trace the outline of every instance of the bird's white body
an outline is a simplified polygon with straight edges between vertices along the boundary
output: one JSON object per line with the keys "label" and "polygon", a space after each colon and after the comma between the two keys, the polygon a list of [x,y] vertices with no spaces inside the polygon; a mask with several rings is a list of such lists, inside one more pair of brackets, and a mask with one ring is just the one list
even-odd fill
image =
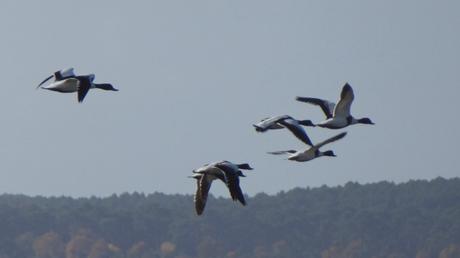
{"label": "bird's white body", "polygon": [[225,178],[225,174],[218,168],[215,165],[219,163],[220,162],[213,162],[215,163],[207,164],[194,170],[193,173],[205,175],[207,181],[211,182],[214,180],[218,179],[219,177],[224,178]]}
{"label": "bird's white body", "polygon": [[357,119],[351,116],[346,117],[340,116],[335,116],[333,117],[323,121],[316,124],[316,126],[332,129],[340,129],[345,127],[351,125],[358,123]]}
{"label": "bird's white body", "polygon": [[[70,77],[72,78],[63,79],[63,80],[56,81],[48,85],[42,86],[40,87],[48,90],[52,90],[60,92],[67,93],[77,92],[80,82],[80,80],[74,77]],[[95,77],[94,73],[89,75],[84,76],[88,77],[91,83],[91,87],[89,88],[94,88],[94,84],[92,83]]]}
{"label": "bird's white body", "polygon": [[79,80],[75,78],[70,78],[54,82],[48,85],[42,86],[43,90],[44,89],[52,90],[65,93],[77,92],[78,88]]}
{"label": "bird's white body", "polygon": [[309,161],[318,157],[322,154],[318,153],[319,155],[316,154],[317,150],[318,149],[313,147],[303,151],[297,151],[296,153],[292,154],[288,157],[289,160],[293,160],[301,162]]}
{"label": "bird's white body", "polygon": [[334,129],[338,129],[343,128],[349,125],[348,122],[347,118],[342,117],[338,117],[336,116],[323,121],[316,124],[317,126],[327,128]]}

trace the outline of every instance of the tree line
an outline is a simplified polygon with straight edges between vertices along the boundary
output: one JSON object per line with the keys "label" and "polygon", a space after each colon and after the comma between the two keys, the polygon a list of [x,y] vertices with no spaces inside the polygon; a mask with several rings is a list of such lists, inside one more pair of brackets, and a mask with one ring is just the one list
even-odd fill
{"label": "tree line", "polygon": [[192,195],[167,195],[160,193],[146,194],[138,193],[115,195],[105,198],[33,197],[5,194],[0,196],[0,258],[154,258],[158,257],[185,258],[253,257],[260,258],[304,257],[309,258],[460,258],[460,178],[449,179],[437,178],[430,181],[420,180],[397,184],[389,182],[382,182],[363,185],[351,182],[339,187],[298,188],[271,196],[263,193],[247,198],[249,206],[243,207],[227,199],[210,196],[204,216],[195,216]]}

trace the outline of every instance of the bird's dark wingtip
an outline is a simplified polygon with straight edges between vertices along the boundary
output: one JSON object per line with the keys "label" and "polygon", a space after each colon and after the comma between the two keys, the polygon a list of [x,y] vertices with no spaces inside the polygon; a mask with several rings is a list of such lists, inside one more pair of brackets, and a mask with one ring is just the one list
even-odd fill
{"label": "bird's dark wingtip", "polygon": [[351,85],[350,85],[347,81],[343,87],[343,89],[348,90],[352,89]]}
{"label": "bird's dark wingtip", "polygon": [[303,102],[307,102],[307,98],[305,97],[296,96],[295,100],[298,101]]}

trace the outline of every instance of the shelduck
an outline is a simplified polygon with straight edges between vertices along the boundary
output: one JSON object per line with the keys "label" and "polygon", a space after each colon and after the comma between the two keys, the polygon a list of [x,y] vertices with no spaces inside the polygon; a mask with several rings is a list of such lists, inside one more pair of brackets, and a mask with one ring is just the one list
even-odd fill
{"label": "shelduck", "polygon": [[[69,68],[69,69],[57,71],[52,75],[48,77],[40,83],[37,87],[38,88],[65,93],[70,93],[77,92],[78,102],[82,102],[89,90],[96,88],[105,90],[110,91],[118,91],[118,89],[115,89],[111,84],[107,83],[103,83],[99,84],[93,82],[95,78],[94,74],[76,76],[73,71],[73,68]],[[53,78],[54,77],[54,82],[48,85],[43,86],[43,84]]]}
{"label": "shelduck", "polygon": [[343,132],[339,134],[324,141],[314,145],[309,148],[305,150],[298,151],[296,150],[276,151],[267,153],[275,155],[289,154],[288,160],[296,161],[301,162],[309,161],[316,158],[323,156],[327,156],[334,157],[336,156],[332,150],[328,150],[323,152],[319,150],[321,147],[325,145],[343,138],[348,133],[344,132]]}
{"label": "shelduck", "polygon": [[347,83],[343,86],[340,98],[336,105],[332,102],[325,100],[316,98],[304,97],[296,97],[296,100],[319,106],[322,110],[326,116],[326,120],[316,124],[316,126],[332,129],[340,129],[350,125],[357,124],[375,124],[368,118],[362,118],[358,119],[354,118],[351,114],[351,105],[354,99],[354,95],[352,87]]}

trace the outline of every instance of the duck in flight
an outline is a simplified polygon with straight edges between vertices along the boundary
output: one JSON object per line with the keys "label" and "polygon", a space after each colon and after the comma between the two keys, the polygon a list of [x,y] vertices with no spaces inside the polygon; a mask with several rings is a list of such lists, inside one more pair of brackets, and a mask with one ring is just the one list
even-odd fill
{"label": "duck in flight", "polygon": [[[86,75],[82,75],[78,76],[73,73],[73,68],[63,70],[57,71],[52,75],[48,77],[40,83],[37,87],[38,88],[64,93],[68,93],[77,92],[78,102],[82,102],[89,90],[95,88],[111,91],[119,91],[116,89],[109,83],[104,83],[98,84],[93,82],[95,78],[95,74]],[[43,86],[46,82],[53,78],[54,76],[54,82],[48,85]]]}
{"label": "duck in flight", "polygon": [[204,210],[211,185],[214,180],[218,179],[225,183],[229,191],[233,201],[239,201],[243,205],[247,205],[242,191],[239,185],[239,177],[245,177],[245,176],[240,169],[249,170],[254,169],[246,163],[242,164],[237,164],[227,161],[221,161],[205,165],[193,171],[194,174],[191,177],[197,180],[197,190],[194,199],[196,211],[198,215],[202,214]]}
{"label": "duck in flight", "polygon": [[319,150],[321,147],[325,145],[343,138],[348,133],[344,132],[343,132],[339,134],[324,141],[317,144],[313,145],[309,148],[305,150],[300,151],[292,150],[281,151],[267,152],[270,154],[276,155],[289,154],[288,160],[296,161],[301,162],[309,161],[316,158],[323,156],[327,156],[334,157],[336,156],[332,150],[328,150],[323,152]]}
{"label": "duck in flight", "polygon": [[315,125],[317,126],[332,129],[340,129],[350,125],[357,124],[375,124],[368,118],[362,118],[358,119],[354,118],[351,114],[351,105],[354,99],[354,95],[352,87],[347,83],[343,86],[340,98],[337,104],[326,100],[316,98],[304,97],[296,97],[296,100],[319,106],[322,109],[327,119]]}
{"label": "duck in flight", "polygon": [[292,133],[300,140],[308,145],[312,145],[311,141],[305,131],[301,125],[308,126],[316,126],[309,120],[297,120],[287,115],[282,115],[263,119],[258,123],[253,125],[257,132],[264,132],[270,130],[286,128]]}

